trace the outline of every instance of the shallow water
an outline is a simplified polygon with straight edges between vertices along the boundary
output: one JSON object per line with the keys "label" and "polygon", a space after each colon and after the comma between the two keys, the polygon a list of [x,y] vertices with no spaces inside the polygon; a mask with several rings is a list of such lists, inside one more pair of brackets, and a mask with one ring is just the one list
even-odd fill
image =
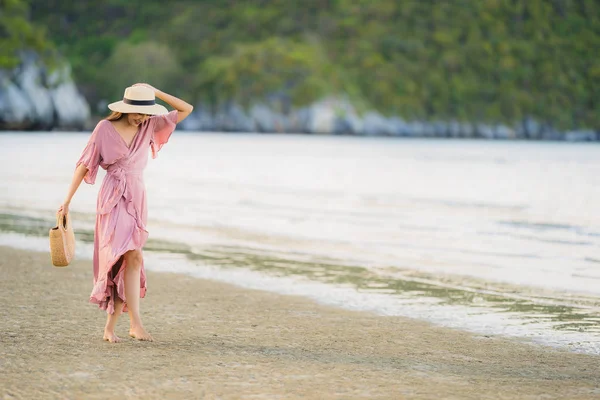
{"label": "shallow water", "polygon": [[[483,333],[525,337],[579,351],[600,354],[600,218],[593,207],[600,202],[600,146],[591,144],[376,139],[368,138],[253,135],[177,134],[156,159],[151,161],[145,176],[149,197],[151,238],[146,248],[149,268],[179,272],[232,282],[243,286],[307,296],[332,304],[390,315],[405,315]],[[76,160],[87,139],[87,134],[0,134],[0,243],[42,249],[54,210],[64,196]],[[89,257],[93,230],[96,188],[82,187],[71,205],[82,257]]]}

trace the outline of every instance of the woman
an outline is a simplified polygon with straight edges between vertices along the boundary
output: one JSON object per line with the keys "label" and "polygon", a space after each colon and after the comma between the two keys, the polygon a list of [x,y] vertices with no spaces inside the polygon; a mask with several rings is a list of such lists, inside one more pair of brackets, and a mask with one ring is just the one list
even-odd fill
{"label": "woman", "polygon": [[[146,282],[142,250],[148,236],[146,228],[147,214],[145,187],[142,174],[147,163],[149,149],[154,159],[163,145],[167,142],[176,125],[187,117],[194,108],[184,101],[145,84],[137,84],[126,89],[123,100],[108,105],[112,113],[97,124],[78,162],[66,199],[59,209],[60,215],[68,213],[71,200],[82,180],[89,184],[94,184],[99,166],[107,171],[98,195],[96,224],[94,239],[94,284],[90,300],[108,313],[103,339],[112,343],[122,341],[114,332],[117,320],[123,311],[128,312],[130,319],[130,336],[140,340],[153,341],[152,336],[144,329],[140,316],[139,298],[145,296]],[[156,96],[175,109],[169,113],[165,107],[155,103]]]}

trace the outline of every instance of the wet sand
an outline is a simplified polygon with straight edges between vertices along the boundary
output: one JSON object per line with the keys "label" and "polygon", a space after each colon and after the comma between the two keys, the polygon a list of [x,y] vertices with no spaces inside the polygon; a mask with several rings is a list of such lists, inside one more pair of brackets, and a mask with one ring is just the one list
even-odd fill
{"label": "wet sand", "polygon": [[124,343],[110,344],[101,340],[106,314],[88,302],[92,278],[90,261],[78,261],[64,269],[51,267],[49,255],[0,247],[0,397],[4,399],[20,398],[101,399],[108,398],[179,399],[333,398],[438,399],[589,399],[600,398],[600,357],[573,353],[496,337],[487,337],[435,326],[419,321],[396,317],[384,317],[323,306],[307,299],[238,288],[230,285],[173,274],[148,272],[148,295],[142,302],[143,320],[157,342],[149,343],[127,338],[128,316],[123,314],[116,333],[126,339]]}

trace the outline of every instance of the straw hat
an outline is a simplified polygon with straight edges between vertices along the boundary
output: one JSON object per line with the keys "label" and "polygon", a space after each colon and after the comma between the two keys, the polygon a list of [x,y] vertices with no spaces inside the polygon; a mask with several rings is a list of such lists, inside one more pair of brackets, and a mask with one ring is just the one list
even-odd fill
{"label": "straw hat", "polygon": [[122,113],[136,113],[154,115],[166,114],[168,111],[165,107],[155,102],[155,94],[153,90],[144,86],[132,86],[125,89],[123,100],[109,104],[108,107],[110,110]]}

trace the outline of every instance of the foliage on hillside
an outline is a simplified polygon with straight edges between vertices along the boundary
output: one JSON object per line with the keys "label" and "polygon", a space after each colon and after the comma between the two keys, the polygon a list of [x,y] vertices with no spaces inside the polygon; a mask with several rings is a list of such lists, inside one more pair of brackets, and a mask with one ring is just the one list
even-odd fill
{"label": "foliage on hillside", "polygon": [[51,55],[52,45],[45,37],[45,30],[42,28],[31,23],[29,19],[27,2],[23,0],[0,0],[0,68],[8,69],[13,68],[19,64],[20,60],[20,52],[27,50],[32,50],[43,56],[47,57],[47,61],[52,61]]}
{"label": "foliage on hillside", "polygon": [[248,104],[275,92],[285,93],[296,105],[305,104],[328,94],[344,94],[357,103],[408,119],[450,119],[512,123],[531,115],[562,128],[600,126],[600,5],[597,0],[329,0],[230,0],[164,1],[118,0],[65,2],[61,0],[46,0],[32,3],[32,15],[36,24],[45,26],[59,48],[72,62],[76,78],[90,101],[121,97],[122,86],[137,80],[145,80],[189,98],[216,103],[231,100]]}

